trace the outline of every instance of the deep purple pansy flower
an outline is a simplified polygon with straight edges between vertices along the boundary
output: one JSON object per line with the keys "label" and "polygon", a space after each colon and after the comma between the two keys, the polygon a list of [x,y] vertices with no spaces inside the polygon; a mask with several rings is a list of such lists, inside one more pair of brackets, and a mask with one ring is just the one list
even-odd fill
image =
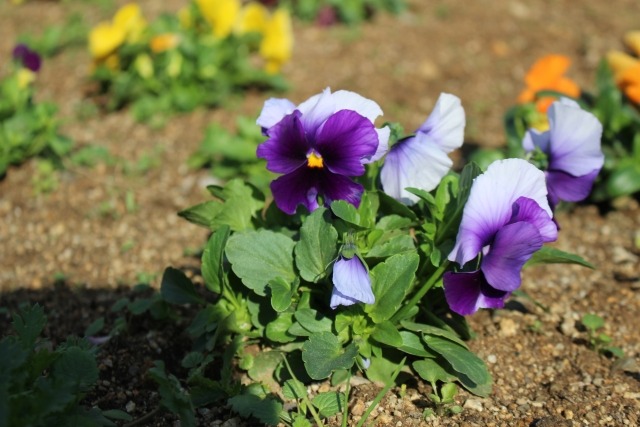
{"label": "deep purple pansy flower", "polygon": [[556,240],[557,230],[547,198],[544,173],[523,159],[508,159],[492,163],[485,173],[475,179],[465,206],[455,245],[448,259],[456,262],[462,267],[479,257],[479,261],[474,261],[474,266],[479,266],[478,270],[463,272],[447,272],[444,276],[444,289],[447,302],[452,310],[461,315],[469,315],[481,308],[502,308],[506,298],[521,285],[521,268],[544,243]]}
{"label": "deep purple pansy flower", "polygon": [[41,65],[41,59],[39,55],[24,44],[19,44],[14,47],[13,52],[13,59],[19,62],[26,68],[34,72],[36,72],[40,69]]}
{"label": "deep purple pansy flower", "polygon": [[412,204],[418,202],[418,197],[404,189],[408,187],[418,188],[427,191],[433,190],[452,167],[452,161],[447,154],[461,146],[464,138],[465,114],[459,98],[450,94],[442,93],[438,99],[433,111],[427,119],[416,131],[415,135],[403,139],[390,148],[381,171],[381,181],[384,192],[405,204]]}
{"label": "deep purple pansy flower", "polygon": [[604,156],[601,150],[602,125],[594,115],[580,108],[576,102],[568,99],[564,99],[553,103],[548,111],[549,131],[539,132],[533,129],[528,131],[523,141],[523,146],[528,153],[537,148],[546,155],[547,167],[545,172],[550,201],[552,208],[561,200],[572,202],[577,202],[585,199],[590,193],[593,183],[604,163]]}
{"label": "deep purple pansy flower", "polygon": [[332,92],[328,89],[297,106],[285,99],[271,99],[266,102],[257,122],[269,139],[258,147],[257,156],[267,160],[267,169],[273,172],[284,174],[271,183],[271,188],[277,207],[289,214],[294,214],[298,205],[302,204],[311,212],[319,206],[318,197],[323,197],[325,205],[334,200],[344,200],[358,207],[364,188],[351,179],[364,173],[364,164],[377,160],[386,153],[390,128],[376,129],[373,123],[382,112],[378,104],[355,93],[347,91]]}
{"label": "deep purple pansy flower", "polygon": [[333,270],[333,282],[334,286],[331,297],[330,305],[333,310],[339,305],[348,306],[358,302],[372,305],[375,301],[375,297],[372,291],[371,280],[367,269],[360,258],[355,255],[350,258],[341,255],[339,259],[334,263]]}

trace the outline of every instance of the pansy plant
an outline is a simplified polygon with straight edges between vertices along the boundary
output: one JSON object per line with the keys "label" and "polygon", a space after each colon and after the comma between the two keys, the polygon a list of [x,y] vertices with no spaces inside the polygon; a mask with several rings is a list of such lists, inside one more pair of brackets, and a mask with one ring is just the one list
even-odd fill
{"label": "pansy plant", "polygon": [[[251,414],[270,424],[279,419],[290,425],[311,407],[300,383],[331,378],[334,384],[358,374],[381,384],[392,384],[403,365],[431,384],[457,382],[471,392],[486,397],[491,391],[491,377],[483,361],[471,352],[463,340],[470,336],[463,316],[482,308],[501,308],[511,293],[522,286],[521,270],[526,263],[559,261],[585,263],[581,258],[556,250],[546,253],[543,245],[556,239],[558,232],[549,203],[545,174],[525,160],[511,159],[493,164],[483,175],[476,164],[467,164],[460,173],[452,172],[448,153],[462,144],[465,117],[459,98],[443,93],[426,121],[408,139],[389,134],[400,126],[378,126],[375,120],[383,114],[379,104],[353,92],[326,90],[297,105],[286,99],[268,99],[256,122],[265,136],[256,153],[277,176],[271,184],[273,203],[255,187],[236,179],[208,189],[215,198],[183,211],[179,215],[213,232],[202,254],[202,273],[207,288],[220,296],[212,303],[204,303],[186,277],[177,278],[175,269],[168,270],[162,285],[175,303],[204,304],[190,329],[204,353],[219,347],[255,382],[267,388],[252,397],[228,384],[192,381],[214,387],[219,398],[228,397],[233,409],[245,414],[250,400]],[[301,403],[296,414],[286,412],[278,395]],[[337,403],[347,398],[338,390],[321,397]],[[201,371],[218,357],[215,352],[203,359]],[[322,424],[323,412],[319,411],[311,411],[317,424]],[[260,347],[258,352],[242,350],[250,342]],[[380,180],[373,174],[382,170]]]}

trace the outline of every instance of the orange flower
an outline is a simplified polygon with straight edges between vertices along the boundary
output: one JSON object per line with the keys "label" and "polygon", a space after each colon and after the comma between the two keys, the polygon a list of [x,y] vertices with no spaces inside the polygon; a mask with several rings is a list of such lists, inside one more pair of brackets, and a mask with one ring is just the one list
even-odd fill
{"label": "orange flower", "polygon": [[609,65],[613,72],[617,86],[621,89],[630,100],[636,104],[640,104],[640,60],[623,52],[616,51],[612,51],[607,54],[606,58]]}
{"label": "orange flower", "polygon": [[150,47],[151,51],[155,53],[159,53],[175,48],[179,44],[180,40],[179,35],[172,33],[166,33],[158,35],[152,38],[150,42]]}
{"label": "orange flower", "polygon": [[537,93],[545,90],[558,92],[572,98],[576,98],[580,96],[580,88],[574,81],[564,76],[570,65],[570,59],[565,56],[552,54],[541,58],[531,67],[525,77],[526,88],[521,93],[518,98],[519,103],[535,102],[537,110],[544,113],[548,108],[556,99],[554,96],[538,96]]}

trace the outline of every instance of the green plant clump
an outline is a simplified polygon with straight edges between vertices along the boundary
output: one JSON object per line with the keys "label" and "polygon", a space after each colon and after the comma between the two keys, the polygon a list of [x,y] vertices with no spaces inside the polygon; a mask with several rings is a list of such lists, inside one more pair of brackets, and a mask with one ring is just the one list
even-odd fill
{"label": "green plant clump", "polygon": [[85,339],[71,338],[54,348],[49,341],[39,338],[46,324],[46,318],[42,308],[37,304],[31,307],[21,309],[13,318],[14,334],[3,337],[0,343],[0,425],[10,427],[89,426],[116,426],[105,415],[119,416],[120,411],[109,411],[104,413],[98,408],[86,408],[80,402],[98,379],[98,369],[94,353],[89,343]]}

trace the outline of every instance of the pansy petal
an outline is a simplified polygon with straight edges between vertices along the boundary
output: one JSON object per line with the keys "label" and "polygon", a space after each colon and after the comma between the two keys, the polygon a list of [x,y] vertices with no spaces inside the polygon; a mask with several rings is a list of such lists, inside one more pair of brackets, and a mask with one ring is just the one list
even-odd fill
{"label": "pansy petal", "polygon": [[418,197],[404,189],[407,187],[413,187],[430,191],[438,185],[443,176],[447,174],[452,165],[451,159],[435,144],[431,140],[428,134],[419,133],[415,136],[400,141],[393,146],[385,159],[380,175],[383,191],[387,194],[405,204],[412,204],[418,201]]}
{"label": "pansy petal", "polygon": [[310,148],[305,138],[304,130],[299,118],[300,113],[294,110],[294,113],[287,115],[274,126],[269,129],[269,139],[257,147],[257,156],[267,160],[267,169],[276,173],[288,173],[295,170],[307,162],[307,153]]}
{"label": "pansy petal", "polygon": [[482,248],[488,244],[501,227],[508,223],[512,214],[512,205],[520,197],[526,197],[538,204],[549,216],[553,216],[547,200],[547,192],[544,173],[523,159],[507,159],[493,162],[488,168],[486,172],[476,178],[471,188],[470,195],[464,208],[463,215],[457,237],[455,246],[449,255],[449,259],[463,265],[476,257]]}
{"label": "pansy petal", "polygon": [[[333,270],[333,283],[335,288],[341,296],[368,304],[373,304],[376,300],[371,288],[371,280],[368,272],[360,259],[356,256],[348,259],[342,257],[334,263]],[[331,308],[335,308],[333,304]]]}
{"label": "pansy petal", "polygon": [[342,294],[335,286],[332,291],[330,302],[330,307],[335,310],[339,305],[348,306],[352,305],[359,302],[359,301],[355,299]]}
{"label": "pansy petal", "polygon": [[298,205],[303,204],[310,212],[318,208],[317,196],[318,192],[318,174],[317,170],[304,167],[300,168],[290,173],[281,176],[273,181],[270,185],[275,202],[279,209],[286,213],[291,215],[295,214]]}
{"label": "pansy petal", "polygon": [[566,102],[554,102],[549,110],[550,136],[551,140],[549,164],[549,169],[564,171],[574,176],[582,176],[602,167],[604,162],[604,156],[601,150],[602,125],[594,115],[580,108],[576,105],[572,105]]}
{"label": "pansy petal", "polygon": [[522,221],[503,226],[496,234],[490,249],[481,261],[481,269],[485,276],[487,281],[493,288],[504,291],[511,292],[517,289],[521,283],[521,270],[525,263],[531,258],[532,254],[541,248],[543,244],[543,240],[537,228],[531,223]]}
{"label": "pansy petal", "polygon": [[330,88],[326,88],[322,93],[313,96],[299,105],[296,109],[302,113],[301,119],[305,130],[311,139],[315,135],[318,129],[330,116],[336,112],[336,106],[331,93]]}
{"label": "pansy petal", "polygon": [[317,151],[322,155],[325,165],[331,172],[348,176],[358,176],[364,174],[363,158],[370,157],[375,154],[378,144],[378,135],[372,123],[364,117],[351,110],[342,110],[330,116],[319,130],[315,138]]}
{"label": "pansy petal", "polygon": [[380,159],[389,151],[389,145],[388,143],[390,135],[390,127],[386,126],[380,129],[376,128],[375,130],[378,135],[378,146],[373,156],[363,159],[362,163],[365,164],[371,163]]}
{"label": "pansy petal", "polygon": [[578,202],[583,200],[589,196],[594,182],[599,173],[600,169],[596,169],[590,173],[579,177],[576,177],[562,171],[549,170],[547,173],[547,184],[549,191],[549,196],[553,204],[557,204],[559,200],[574,202]]}
{"label": "pansy petal", "polygon": [[379,105],[374,101],[366,98],[354,92],[343,90],[339,90],[332,94],[336,109],[336,111],[345,110],[349,110],[354,111],[366,118],[373,123],[377,117],[382,116],[383,112]]}
{"label": "pansy petal", "polygon": [[548,131],[541,132],[535,129],[529,129],[525,134],[522,144],[525,151],[528,152],[533,151],[537,147],[543,152],[549,154],[550,132]]}
{"label": "pansy petal", "polygon": [[262,110],[256,122],[260,126],[264,129],[268,129],[272,127],[282,120],[287,115],[292,113],[295,109],[295,104],[286,99],[278,98],[270,98],[265,102]]}
{"label": "pansy petal", "polygon": [[465,112],[458,97],[447,93],[441,93],[432,112],[426,121],[418,128],[417,132],[422,132],[430,135],[434,143],[438,145],[441,149],[448,153],[458,148],[462,145],[464,139],[465,117]]}
{"label": "pansy petal", "polygon": [[494,289],[488,284],[481,271],[458,273],[448,272],[443,276],[445,297],[451,310],[463,316],[473,314],[480,308],[502,308],[504,305],[504,301],[510,294],[506,292]]}
{"label": "pansy petal", "polygon": [[319,193],[324,196],[327,205],[336,200],[343,200],[348,202],[358,208],[364,189],[361,185],[354,182],[349,178],[342,175],[334,174],[324,169],[318,183],[319,187]]}
{"label": "pansy petal", "polygon": [[557,239],[558,231],[556,223],[553,220],[535,201],[525,197],[521,197],[514,202],[512,217],[509,223],[514,223],[522,221],[528,222],[536,227],[545,243],[554,241]]}

